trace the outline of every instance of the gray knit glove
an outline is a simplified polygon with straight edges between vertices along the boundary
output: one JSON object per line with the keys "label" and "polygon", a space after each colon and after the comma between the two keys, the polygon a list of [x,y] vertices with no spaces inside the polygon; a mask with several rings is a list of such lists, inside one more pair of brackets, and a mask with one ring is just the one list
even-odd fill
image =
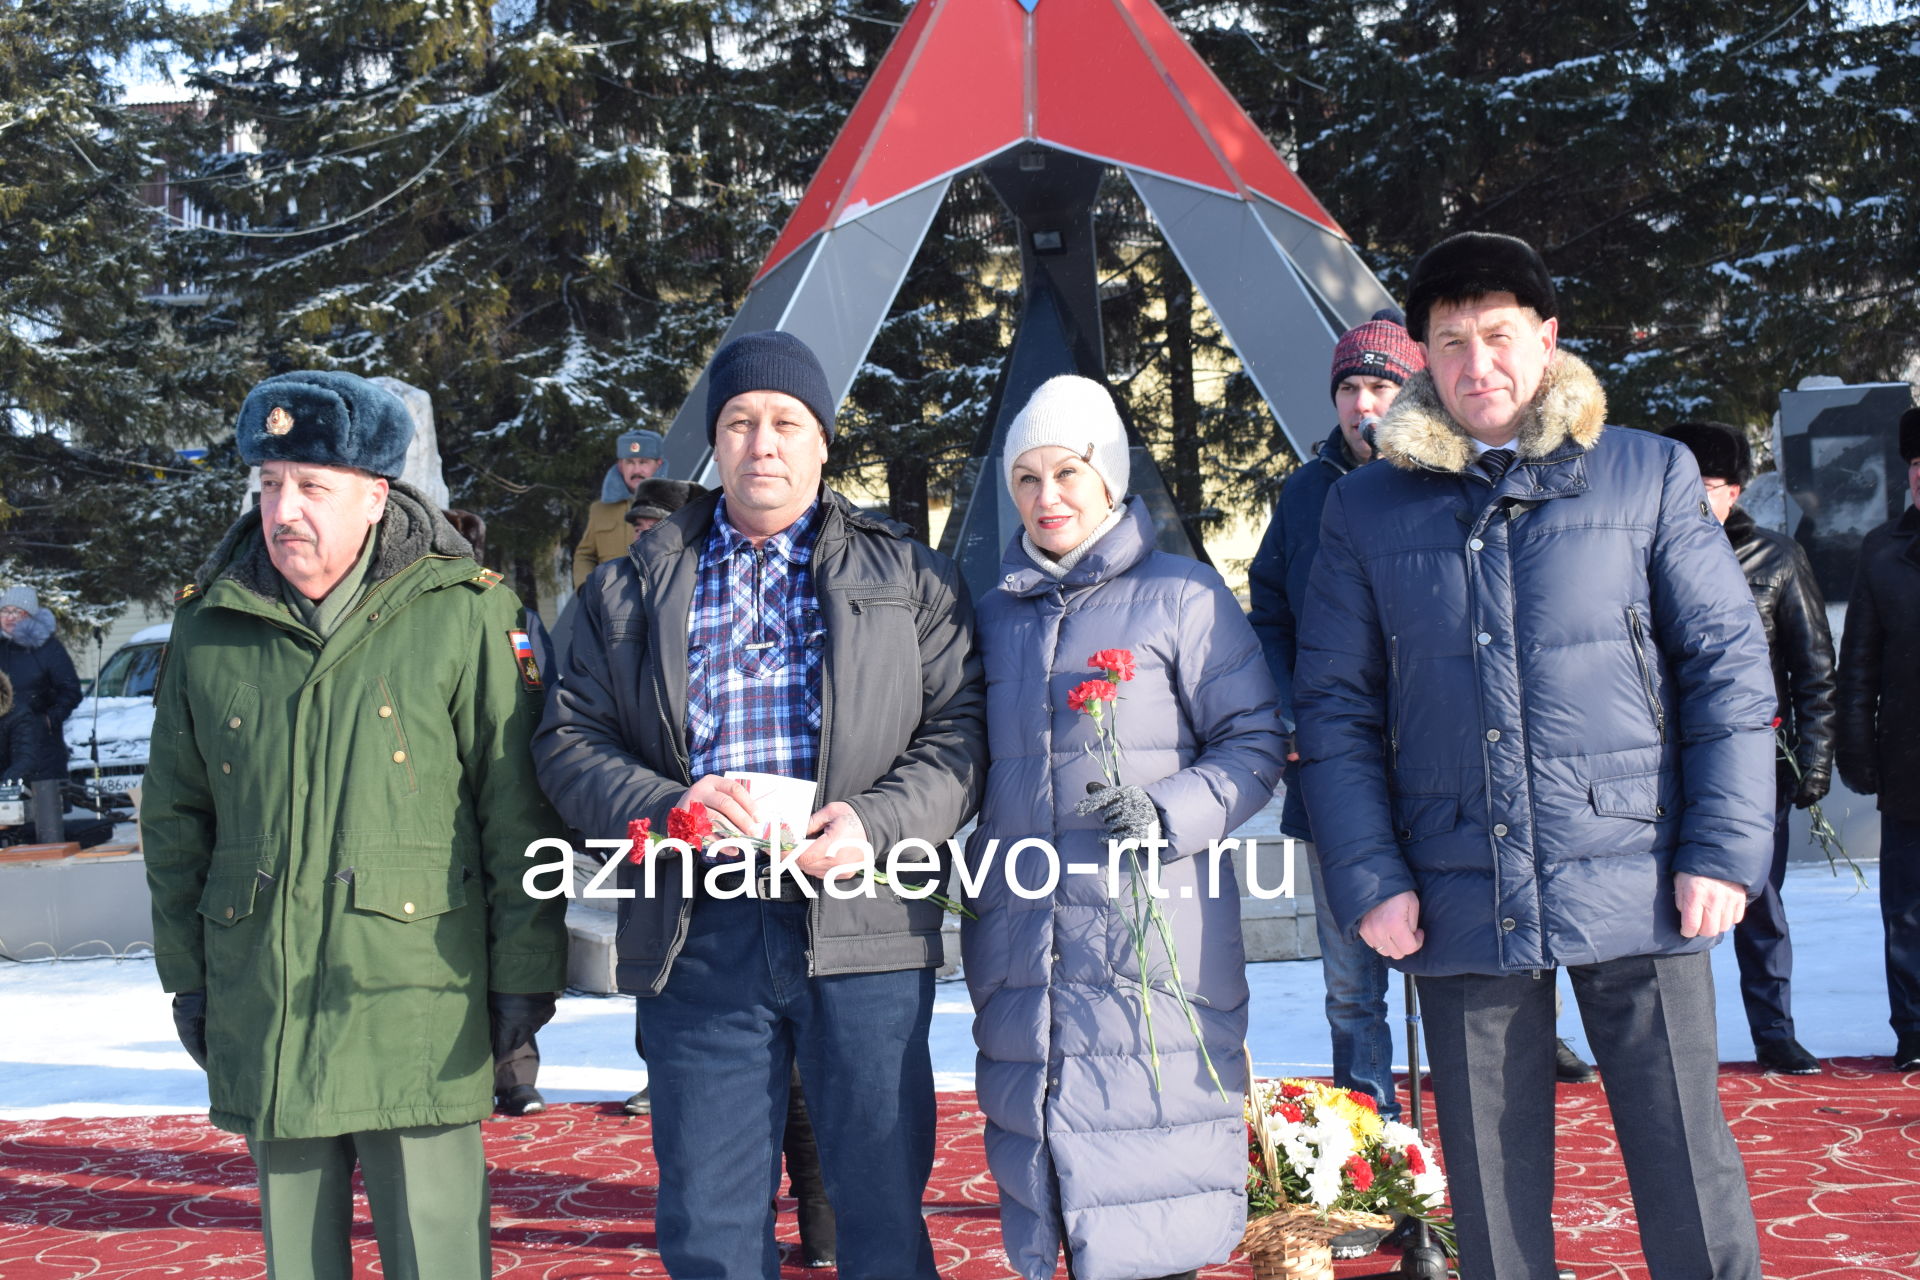
{"label": "gray knit glove", "polygon": [[1158,839],[1161,833],[1159,812],[1148,794],[1138,786],[1114,786],[1091,781],[1088,785],[1088,796],[1076,805],[1075,812],[1083,816],[1099,813],[1103,818],[1110,838],[1119,841],[1144,841]]}

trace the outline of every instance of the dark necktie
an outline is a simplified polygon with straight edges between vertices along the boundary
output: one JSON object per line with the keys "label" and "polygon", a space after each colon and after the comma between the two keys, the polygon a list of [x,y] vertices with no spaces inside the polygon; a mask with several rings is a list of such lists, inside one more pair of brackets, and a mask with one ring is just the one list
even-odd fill
{"label": "dark necktie", "polygon": [[1497,484],[1515,460],[1515,451],[1507,448],[1490,449],[1483,453],[1478,460],[1479,467]]}

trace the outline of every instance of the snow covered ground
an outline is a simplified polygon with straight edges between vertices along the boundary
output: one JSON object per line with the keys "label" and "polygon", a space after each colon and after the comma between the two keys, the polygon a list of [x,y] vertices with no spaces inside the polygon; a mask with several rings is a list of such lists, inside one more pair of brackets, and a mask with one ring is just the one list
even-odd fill
{"label": "snow covered ground", "polygon": [[[32,963],[0,962],[0,1024],[7,1029],[0,1069],[0,1119],[205,1111],[204,1077],[176,1043],[166,995],[159,989],[151,960],[87,960]],[[1794,1011],[1801,1041],[1819,1057],[1886,1055],[1894,1045],[1887,1018],[1877,897],[1877,866],[1866,865],[1870,889],[1856,892],[1850,877],[1833,878],[1822,865],[1797,865],[1789,870],[1786,896],[1795,944]],[[573,995],[563,998],[555,1021],[541,1033],[541,1088],[551,1102],[621,1099],[641,1087],[646,1075],[632,1053],[632,999]],[[1260,1073],[1325,1073],[1329,1053],[1317,960],[1252,965],[1251,1048]],[[934,1062],[941,1089],[972,1088],[971,1011],[963,982],[939,986],[932,1036]],[[1722,1059],[1751,1059],[1731,946],[1714,950]],[[1569,991],[1562,1030],[1583,1053],[1587,1048]],[[1396,1040],[1404,1046],[1400,980],[1394,979],[1391,996]]]}

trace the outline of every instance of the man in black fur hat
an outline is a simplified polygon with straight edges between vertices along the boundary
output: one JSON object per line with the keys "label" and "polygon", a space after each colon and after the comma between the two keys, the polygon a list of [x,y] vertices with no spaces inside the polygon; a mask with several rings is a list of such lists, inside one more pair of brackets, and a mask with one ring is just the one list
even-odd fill
{"label": "man in black fur hat", "polygon": [[1750,445],[1740,429],[1717,422],[1685,422],[1669,428],[1665,434],[1690,448],[1699,466],[1711,511],[1721,522],[1751,589],[1767,636],[1778,696],[1778,731],[1786,748],[1777,763],[1774,850],[1768,881],[1734,929],[1734,948],[1741,976],[1742,996],[1758,1063],[1769,1072],[1818,1074],[1819,1061],[1796,1040],[1790,1006],[1792,947],[1781,895],[1787,859],[1790,807],[1811,808],[1829,791],[1834,729],[1834,653],[1822,597],[1805,553],[1791,537],[1760,526],[1737,502],[1752,473]]}
{"label": "man in black fur hat", "polygon": [[1555,972],[1566,968],[1609,1096],[1652,1274],[1760,1280],[1758,1240],[1740,1156],[1720,1107],[1709,947],[1736,923],[1765,874],[1771,837],[1773,686],[1760,622],[1729,544],[1705,504],[1698,469],[1685,449],[1656,435],[1607,427],[1605,395],[1593,371],[1560,344],[1555,285],[1538,253],[1515,237],[1467,232],[1439,243],[1416,264],[1408,286],[1408,331],[1424,345],[1428,370],[1409,379],[1374,433],[1381,464],[1350,473],[1327,496],[1293,677],[1303,788],[1332,909],[1341,928],[1417,979],[1464,1276],[1477,1280],[1533,1280],[1553,1274]]}

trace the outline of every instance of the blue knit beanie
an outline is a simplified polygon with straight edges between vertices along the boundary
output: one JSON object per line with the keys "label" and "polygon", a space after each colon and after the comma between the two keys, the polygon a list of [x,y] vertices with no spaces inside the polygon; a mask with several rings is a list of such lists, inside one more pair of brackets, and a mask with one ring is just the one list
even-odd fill
{"label": "blue knit beanie", "polygon": [[819,360],[801,339],[786,331],[768,330],[741,335],[725,343],[715,355],[708,370],[707,429],[710,444],[714,441],[718,416],[728,401],[738,395],[759,390],[785,393],[803,403],[817,418],[829,442],[834,438],[834,399]]}

